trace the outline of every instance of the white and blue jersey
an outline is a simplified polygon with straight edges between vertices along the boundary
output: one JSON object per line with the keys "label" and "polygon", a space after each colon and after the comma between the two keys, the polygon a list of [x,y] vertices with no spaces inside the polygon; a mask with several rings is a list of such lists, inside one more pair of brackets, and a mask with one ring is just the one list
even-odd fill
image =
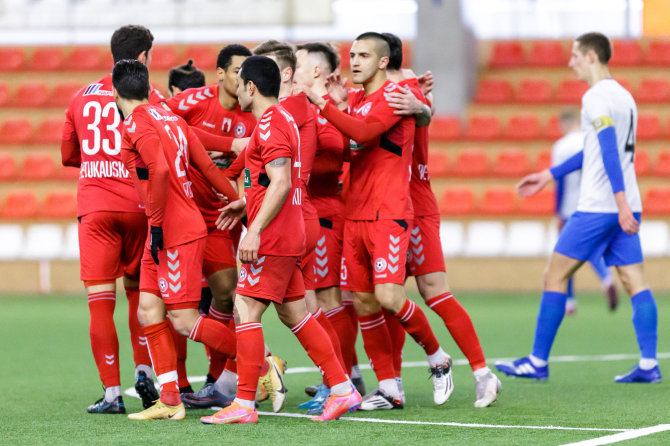
{"label": "white and blue jersey", "polygon": [[[576,170],[557,180],[557,214],[565,221],[576,211],[580,193],[581,175],[581,170]],[[565,135],[555,142],[552,148],[551,155],[552,166],[557,166],[573,156],[583,149],[584,139],[584,134],[580,131],[573,131]]]}

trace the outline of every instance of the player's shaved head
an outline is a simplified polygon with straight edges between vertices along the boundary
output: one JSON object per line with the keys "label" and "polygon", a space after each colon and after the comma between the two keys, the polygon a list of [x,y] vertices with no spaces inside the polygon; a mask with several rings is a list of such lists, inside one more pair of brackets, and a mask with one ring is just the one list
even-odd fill
{"label": "player's shaved head", "polygon": [[135,59],[124,59],[115,63],[112,73],[112,83],[118,94],[122,98],[128,100],[144,100],[149,98],[149,93],[150,87],[148,70],[146,65]]}
{"label": "player's shaved head", "polygon": [[137,59],[142,52],[151,50],[154,37],[150,30],[143,26],[139,25],[128,25],[118,28],[113,34],[110,43],[111,52],[115,63],[123,59]]}
{"label": "player's shaved head", "polygon": [[330,43],[313,42],[302,44],[297,46],[298,51],[302,50],[307,52],[309,54],[319,57],[323,63],[323,68],[327,69],[326,75],[327,75],[335,71],[338,67],[340,63],[340,58],[335,48]]}
{"label": "player's shaved head", "polygon": [[382,33],[389,45],[389,62],[386,69],[393,70],[400,70],[402,66],[403,57],[402,48],[402,43],[401,39],[397,36],[391,33]]}
{"label": "player's shaved head", "polygon": [[282,71],[288,67],[295,71],[296,63],[296,58],[293,47],[286,43],[273,40],[269,40],[262,43],[253,50],[253,55],[262,56],[273,57],[276,61]]}
{"label": "player's shaved head", "polygon": [[610,41],[604,34],[596,32],[590,32],[579,36],[575,40],[579,45],[579,50],[585,55],[589,50],[593,50],[596,54],[600,63],[603,64],[607,64],[612,56],[612,46]]}
{"label": "player's shaved head", "polygon": [[389,44],[385,36],[379,33],[373,32],[367,32],[360,35],[355,39],[356,41],[363,40],[369,40],[374,41],[374,49],[375,53],[379,58],[386,57],[390,57],[390,49]]}

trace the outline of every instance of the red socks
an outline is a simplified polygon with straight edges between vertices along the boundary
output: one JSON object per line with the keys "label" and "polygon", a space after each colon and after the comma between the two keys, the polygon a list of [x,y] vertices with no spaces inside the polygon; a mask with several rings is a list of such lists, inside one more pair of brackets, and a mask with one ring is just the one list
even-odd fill
{"label": "red socks", "polygon": [[448,330],[460,349],[467,358],[473,370],[473,371],[486,366],[486,361],[477,335],[470,317],[467,312],[453,296],[450,292],[448,292],[426,300],[426,304],[440,316],[444,322]]}
{"label": "red socks", "polygon": [[308,312],[304,319],[290,329],[295,335],[313,362],[321,371],[329,387],[345,382],[347,378],[341,365],[335,354],[333,347],[325,331]]}
{"label": "red socks", "polygon": [[316,314],[312,315],[315,319],[321,326],[327,334],[331,342],[333,349],[338,360],[342,368],[345,369],[345,365],[342,352],[340,341],[338,334],[330,320],[320,307]]}
{"label": "red socks", "polygon": [[[351,320],[344,306],[340,306],[324,312],[339,339],[339,345],[343,362],[345,373],[350,374],[352,369],[355,350],[355,344],[358,324],[356,319],[356,327],[351,322]],[[333,343],[333,347],[336,348],[335,343]]]}
{"label": "red socks", "polygon": [[[213,350],[208,350],[208,354],[210,358],[209,370],[209,374],[217,380],[224,368],[228,359],[226,355]],[[231,331],[234,330],[234,322],[232,313],[223,313],[211,307],[210,308],[207,318],[218,321],[230,329]]]}
{"label": "red socks", "polygon": [[90,316],[90,321],[89,330],[92,350],[95,361],[104,387],[120,386],[120,379],[118,357],[119,345],[113,317],[116,300],[114,291],[106,291],[88,294],[88,301]]}
{"label": "red socks", "polygon": [[180,404],[180,396],[177,382],[178,378],[176,368],[177,360],[169,322],[166,320],[157,324],[148,325],[144,327],[144,331],[153,363],[153,368],[161,389],[160,396],[160,400],[165,404],[173,406]]}
{"label": "red socks", "polygon": [[212,319],[200,316],[194,325],[188,337],[195,341],[200,342],[210,347],[211,349],[230,357],[236,357],[236,341],[235,334],[223,324]]}
{"label": "red socks", "polygon": [[392,346],[388,329],[382,311],[372,314],[358,317],[365,350],[368,356],[378,381],[389,379],[395,379],[395,372],[393,362]]}
{"label": "red socks", "polygon": [[190,382],[188,380],[185,361],[187,357],[187,338],[176,331],[170,322],[170,328],[176,352],[177,362],[178,384],[179,388],[184,388],[190,386]]}
{"label": "red socks", "polygon": [[139,288],[125,288],[125,290],[129,305],[128,314],[130,334],[134,362],[136,366],[141,365],[151,366],[151,360],[144,335],[144,332],[139,322],[137,314],[138,313],[139,297]]}
{"label": "red socks", "polygon": [[[350,360],[353,368],[354,365],[358,365],[358,361],[357,354],[355,346],[358,333],[359,329],[359,323],[358,316],[353,305],[353,300],[343,300],[342,303],[347,315],[349,316],[350,321],[353,332],[353,335],[351,343],[352,347],[352,355],[350,359],[345,358],[345,362],[346,361]],[[347,372],[351,374],[351,369],[348,369]]]}
{"label": "red socks", "polygon": [[406,332],[423,348],[428,356],[436,352],[440,346],[429,324],[424,312],[411,300],[406,299],[402,308],[395,316],[405,329]]}
{"label": "red socks", "polygon": [[405,329],[394,315],[384,308],[382,311],[384,315],[389,333],[392,346],[394,371],[395,371],[396,377],[401,377],[402,363],[402,353],[406,337]]}
{"label": "red socks", "polygon": [[238,353],[237,357],[239,361],[238,368],[238,384],[236,397],[244,400],[253,401],[255,400],[256,393],[262,365],[264,361],[264,357],[265,348],[261,323],[250,322],[248,323],[240,324],[236,326],[237,349]]}

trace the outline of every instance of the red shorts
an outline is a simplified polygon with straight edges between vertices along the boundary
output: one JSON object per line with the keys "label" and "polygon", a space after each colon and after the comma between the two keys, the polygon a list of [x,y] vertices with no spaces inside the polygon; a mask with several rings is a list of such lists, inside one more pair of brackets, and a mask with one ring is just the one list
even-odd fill
{"label": "red shorts", "polygon": [[303,297],[305,293],[304,283],[301,271],[298,265],[299,257],[274,256],[266,255],[260,257],[254,264],[241,264],[236,292],[237,294],[280,303],[296,300]]}
{"label": "red shorts", "polygon": [[150,251],[150,246],[145,245],[142,261],[142,267],[140,279],[140,291],[154,294],[161,297],[166,305],[182,304],[189,302],[199,303],[201,298],[203,253],[205,248],[206,238],[201,238],[184,244],[158,251],[159,265],[155,264]]}
{"label": "red shorts", "polygon": [[237,267],[237,248],[240,240],[241,230],[241,225],[237,224],[235,228],[223,231],[216,229],[210,232],[207,237],[204,255],[203,270],[204,277],[208,277],[217,272],[225,269]]}
{"label": "red shorts", "polygon": [[309,219],[305,221],[306,247],[306,254],[299,260],[299,266],[302,272],[304,283],[305,290],[315,290],[315,249],[320,233],[319,220],[315,219]]}
{"label": "red shorts", "polygon": [[340,215],[327,218],[320,218],[320,237],[317,242],[315,250],[315,286],[317,290],[340,285],[340,273],[342,253],[342,241],[344,226],[344,220]]}
{"label": "red shorts", "polygon": [[78,234],[80,253],[80,280],[100,281],[107,280],[113,281],[124,275],[133,279],[138,279],[143,248],[147,234],[147,218],[145,213],[98,211],[80,217],[78,228]]}
{"label": "red shorts", "polygon": [[419,276],[434,272],[446,272],[445,263],[440,240],[440,215],[429,215],[425,216],[415,217],[413,226],[410,232],[409,247],[407,251],[407,276]]}
{"label": "red shorts", "polygon": [[340,285],[343,290],[359,292],[374,292],[374,284],[388,283],[404,284],[406,254],[409,238],[408,223],[404,220],[355,221],[347,220],[344,225],[342,264]]}

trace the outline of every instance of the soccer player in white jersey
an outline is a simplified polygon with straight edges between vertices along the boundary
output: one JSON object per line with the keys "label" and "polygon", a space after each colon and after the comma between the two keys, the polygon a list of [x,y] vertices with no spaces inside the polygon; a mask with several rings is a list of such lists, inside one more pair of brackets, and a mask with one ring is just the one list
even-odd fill
{"label": "soccer player in white jersey", "polygon": [[[566,108],[560,112],[559,122],[564,135],[553,145],[551,153],[552,166],[557,166],[582,150],[584,142],[584,134],[581,130],[579,116],[576,110],[571,108]],[[581,171],[576,171],[556,180],[556,211],[559,223],[559,231],[563,228],[570,217],[577,209],[581,179]],[[588,260],[602,284],[610,310],[615,310],[618,304],[618,298],[616,288],[614,284],[611,268],[607,267],[602,256]],[[571,315],[576,312],[577,303],[574,292],[574,277],[568,281],[566,308],[566,314]]]}
{"label": "soccer player in white jersey", "polygon": [[584,150],[561,165],[526,177],[517,185],[520,196],[535,194],[551,180],[582,166],[582,179],[577,210],[567,222],[555,246],[544,276],[544,288],[538,316],[532,354],[512,362],[498,362],[495,367],[508,375],[543,380],[549,377],[548,362],[550,350],[564,314],[568,281],[584,262],[596,255],[602,255],[609,266],[615,266],[625,289],[631,297],[633,312],[633,324],[641,354],[640,363],[627,374],[615,377],[615,382],[660,382],[662,378],[656,357],[657,335],[657,307],[644,275],[642,251],[638,234],[642,207],[634,169],[634,155],[637,114],[636,104],[629,92],[610,77],[608,65],[612,52],[610,41],[601,33],[586,33],[574,41],[569,65],[580,80],[588,82],[590,88],[582,98],[582,129],[585,133]]}

